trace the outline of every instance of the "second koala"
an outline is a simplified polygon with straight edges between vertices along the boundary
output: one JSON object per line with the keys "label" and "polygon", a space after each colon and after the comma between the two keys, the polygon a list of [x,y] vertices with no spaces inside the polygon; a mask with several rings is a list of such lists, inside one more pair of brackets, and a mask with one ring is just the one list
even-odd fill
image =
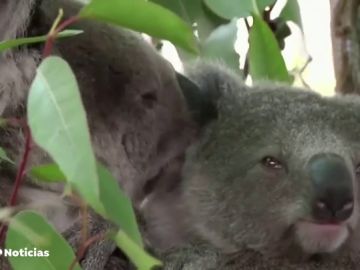
{"label": "second koala", "polygon": [[[161,242],[167,269],[205,270],[216,269],[360,269],[359,218],[360,135],[360,97],[349,96],[326,98],[312,92],[269,83],[248,88],[231,72],[214,64],[199,64],[188,71],[188,75],[199,89],[198,95],[203,97],[204,102],[192,110],[199,115],[211,115],[201,123],[202,128],[198,141],[188,150],[180,181],[170,189],[159,188],[143,205],[149,231],[156,234],[157,244]],[[169,234],[179,234],[185,241],[178,245],[166,242]]]}

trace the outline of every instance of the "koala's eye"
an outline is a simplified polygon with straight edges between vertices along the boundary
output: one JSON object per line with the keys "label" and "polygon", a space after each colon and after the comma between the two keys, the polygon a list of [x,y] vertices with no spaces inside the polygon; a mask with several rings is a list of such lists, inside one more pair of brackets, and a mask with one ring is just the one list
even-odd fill
{"label": "koala's eye", "polygon": [[261,161],[262,164],[266,167],[273,169],[281,169],[283,168],[283,164],[277,159],[271,156],[265,156]]}

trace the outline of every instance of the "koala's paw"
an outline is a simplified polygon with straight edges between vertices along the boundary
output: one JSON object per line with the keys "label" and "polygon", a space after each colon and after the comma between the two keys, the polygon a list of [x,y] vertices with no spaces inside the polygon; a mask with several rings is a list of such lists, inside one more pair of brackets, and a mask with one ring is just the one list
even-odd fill
{"label": "koala's paw", "polygon": [[[80,262],[83,270],[101,270],[108,269],[104,266],[106,266],[114,251],[116,247],[115,243],[109,239],[104,239],[93,244],[88,248],[84,257]],[[88,229],[90,237],[92,236],[99,235],[106,232],[110,229],[112,225],[107,221],[95,214],[91,212],[89,220]],[[78,221],[69,229],[63,234],[67,241],[73,248],[76,253],[81,244],[81,221]],[[109,270],[123,270],[123,268],[109,268]]]}
{"label": "koala's paw", "polygon": [[207,247],[194,245],[179,249],[174,250],[161,255],[160,257],[164,264],[163,269],[166,270],[199,270],[197,269],[206,270],[212,270],[219,269],[218,266],[219,260],[218,254],[215,250],[206,248]]}
{"label": "koala's paw", "polygon": [[[87,251],[85,258],[81,261],[81,265],[84,270],[104,270],[115,248],[115,244],[110,240],[105,240],[91,246]],[[120,268],[113,268],[111,269],[118,270],[126,270],[120,266],[118,267]]]}
{"label": "koala's paw", "polygon": [[[104,270],[136,270],[136,269],[123,254],[115,254],[118,252],[115,252],[109,259],[106,265]],[[120,251],[119,253],[121,253]]]}

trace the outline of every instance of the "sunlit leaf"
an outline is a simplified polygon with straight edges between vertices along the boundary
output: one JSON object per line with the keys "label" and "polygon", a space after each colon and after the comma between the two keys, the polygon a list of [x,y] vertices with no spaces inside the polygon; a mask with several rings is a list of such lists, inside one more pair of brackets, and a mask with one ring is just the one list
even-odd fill
{"label": "sunlit leaf", "polygon": [[124,0],[93,0],[81,10],[79,16],[82,18],[88,18],[95,19],[127,27],[137,31],[146,33],[154,37],[168,40],[180,47],[192,52],[197,52],[196,42],[191,27],[175,14],[169,10],[151,2],[144,1]]}
{"label": "sunlit leaf", "polygon": [[253,14],[253,20],[254,22],[250,32],[249,41],[249,57],[250,73],[253,80],[268,80],[281,81],[291,83],[291,78],[288,72],[277,41],[273,33],[266,23],[257,15]]}
{"label": "sunlit leaf", "polygon": [[104,210],[99,201],[99,182],[94,154],[92,148],[85,112],[81,99],[77,83],[74,75],[69,65],[63,59],[53,56],[45,59],[38,68],[36,76],[31,86],[29,94],[27,107],[28,113],[28,122],[35,142],[50,154],[68,180],[91,206],[100,213],[104,213]]}
{"label": "sunlit leaf", "polygon": [[[28,101],[28,121],[35,141],[50,154],[66,178],[95,210],[102,215],[118,224],[133,241],[141,246],[142,242],[130,201],[121,191],[117,183],[103,167],[98,167],[92,150],[90,138],[83,106],[81,102],[79,90],[74,75],[66,62],[58,57],[48,57],[40,66],[30,91]],[[61,177],[60,172],[56,170],[56,178]]]}
{"label": "sunlit leaf", "polygon": [[[14,251],[21,251],[25,254],[26,251],[29,256],[12,256],[8,258],[14,270],[45,270],[54,269],[52,270],[68,269],[75,257],[75,254],[64,238],[41,216],[31,211],[23,211],[13,217],[10,222],[5,245],[7,249],[11,249]],[[76,264],[73,270],[81,270],[80,266]]]}

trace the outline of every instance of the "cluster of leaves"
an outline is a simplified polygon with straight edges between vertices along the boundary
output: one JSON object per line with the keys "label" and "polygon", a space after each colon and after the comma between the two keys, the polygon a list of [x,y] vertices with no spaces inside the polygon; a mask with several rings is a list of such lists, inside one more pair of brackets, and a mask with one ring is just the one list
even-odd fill
{"label": "cluster of leaves", "polygon": [[[288,0],[277,18],[270,20],[270,14],[277,1],[273,0],[177,0],[170,1],[164,0],[151,0],[152,2],[157,3],[171,10],[180,16],[192,26],[197,35],[200,46],[200,52],[203,57],[214,59],[221,59],[232,69],[239,71],[239,56],[234,47],[237,37],[238,28],[237,23],[240,19],[245,20],[249,29],[249,49],[248,54],[240,57],[246,57],[246,65],[242,71],[244,78],[250,73],[253,80],[273,80],[287,82],[291,82],[292,79],[287,70],[281,52],[284,47],[284,39],[291,33],[286,21],[292,21],[302,28],[299,7],[297,0]],[[248,22],[251,17],[253,22],[251,28]],[[250,70],[246,70],[249,66]]]}
{"label": "cluster of leaves", "polygon": [[[75,77],[69,65],[62,58],[50,56],[45,58],[39,66],[30,90],[27,105],[27,122],[34,140],[37,144],[50,154],[55,163],[43,165],[30,170],[32,176],[44,181],[63,181],[97,212],[117,225],[119,230],[109,234],[140,270],[150,269],[161,263],[145,252],[131,203],[107,169],[97,162],[92,148],[86,116]],[[93,19],[115,24],[149,34],[154,37],[171,41],[175,45],[192,53],[199,52],[206,57],[221,58],[233,68],[239,69],[239,58],[234,49],[237,30],[236,21],[240,18],[253,17],[253,23],[250,33],[250,49],[248,53],[251,76],[255,79],[270,79],[290,82],[290,78],[281,55],[281,41],[285,37],[281,33],[286,26],[278,27],[280,21],[292,20],[301,24],[296,0],[289,0],[276,22],[265,19],[265,8],[273,5],[276,0],[176,0],[172,1],[158,0],[145,1],[141,0],[94,0],[85,5],[75,19]],[[0,219],[9,223],[9,227],[6,240],[6,248],[16,250],[24,247],[50,251],[50,257],[43,258],[9,257],[14,270],[31,269],[69,269],[76,256],[71,248],[58,232],[40,215],[31,211],[22,211],[13,216],[7,207],[0,210]],[[0,52],[15,47],[31,43],[49,41],[53,31],[49,35],[11,40],[0,42]],[[56,34],[56,39],[81,34],[81,31],[66,30]],[[0,149],[0,158],[9,161],[4,151]],[[199,49],[193,31],[198,33]],[[76,263],[72,269],[82,269]],[[272,29],[270,23],[277,24]]]}

